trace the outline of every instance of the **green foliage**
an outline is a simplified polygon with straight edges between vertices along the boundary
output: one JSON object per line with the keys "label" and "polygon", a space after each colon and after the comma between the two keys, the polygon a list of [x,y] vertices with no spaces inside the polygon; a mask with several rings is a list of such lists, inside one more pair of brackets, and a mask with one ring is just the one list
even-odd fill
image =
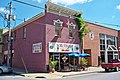
{"label": "green foliage", "polygon": [[87,27],[88,25],[87,24],[82,18],[81,14],[77,15],[73,15],[75,16],[75,21],[78,26],[78,33],[80,41],[80,46],[81,48],[83,41],[83,37],[88,33],[92,31],[88,28]]}
{"label": "green foliage", "polygon": [[88,61],[84,58],[82,58],[82,64],[86,66],[87,64],[88,66]]}
{"label": "green foliage", "polygon": [[53,68],[55,68],[56,64],[57,66],[57,61],[52,61],[52,58],[50,58],[50,66]]}
{"label": "green foliage", "polygon": [[3,32],[3,29],[0,29],[0,36]]}

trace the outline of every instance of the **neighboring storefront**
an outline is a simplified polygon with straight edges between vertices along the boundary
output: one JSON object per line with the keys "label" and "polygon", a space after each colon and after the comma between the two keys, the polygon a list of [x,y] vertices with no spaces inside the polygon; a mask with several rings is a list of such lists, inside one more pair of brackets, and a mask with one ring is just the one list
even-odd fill
{"label": "neighboring storefront", "polygon": [[88,59],[89,61],[89,65],[96,66],[100,65],[102,62],[107,63],[112,59],[119,58],[118,45],[117,43],[118,39],[118,31],[113,29],[109,28],[99,25],[93,23],[89,23],[88,21],[88,27],[93,31],[91,32],[84,37],[84,48],[85,52],[89,52],[91,55],[92,56]]}

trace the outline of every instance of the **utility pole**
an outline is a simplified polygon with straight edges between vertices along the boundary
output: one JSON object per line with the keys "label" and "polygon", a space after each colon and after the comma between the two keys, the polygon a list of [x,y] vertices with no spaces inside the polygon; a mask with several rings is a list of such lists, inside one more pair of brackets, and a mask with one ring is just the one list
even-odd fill
{"label": "utility pole", "polygon": [[11,22],[12,18],[14,20],[17,18],[13,15],[12,14],[12,8],[13,10],[12,6],[12,2],[10,2],[9,5],[8,10],[9,8],[9,14],[6,15],[7,23],[9,35],[8,33],[8,51],[7,62],[7,66],[12,66],[12,56],[11,58],[12,54],[12,47],[11,34],[12,36],[11,27]]}

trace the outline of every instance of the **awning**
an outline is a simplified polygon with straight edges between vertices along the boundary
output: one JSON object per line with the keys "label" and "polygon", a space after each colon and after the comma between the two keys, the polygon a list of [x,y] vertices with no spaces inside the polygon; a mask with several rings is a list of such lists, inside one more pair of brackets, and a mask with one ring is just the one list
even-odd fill
{"label": "awning", "polygon": [[80,54],[79,53],[79,57],[86,57],[90,56],[90,54],[84,53]]}
{"label": "awning", "polygon": [[118,50],[115,45],[108,45],[107,51],[119,52],[118,51]]}
{"label": "awning", "polygon": [[69,56],[73,57],[71,56],[75,57],[79,57],[79,54],[75,52],[73,52],[67,55]]}

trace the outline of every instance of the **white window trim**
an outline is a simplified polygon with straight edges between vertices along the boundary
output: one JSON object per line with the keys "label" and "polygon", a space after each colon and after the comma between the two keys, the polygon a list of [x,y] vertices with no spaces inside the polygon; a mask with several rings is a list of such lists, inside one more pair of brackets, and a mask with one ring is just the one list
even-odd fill
{"label": "white window trim", "polygon": [[75,29],[76,25],[71,22],[70,23],[68,26],[69,29],[69,26],[73,26],[73,29]]}
{"label": "white window trim", "polygon": [[55,20],[53,20],[54,22],[54,26],[55,24],[56,23],[60,23],[61,25],[60,26],[62,27],[63,22],[59,19]]}

